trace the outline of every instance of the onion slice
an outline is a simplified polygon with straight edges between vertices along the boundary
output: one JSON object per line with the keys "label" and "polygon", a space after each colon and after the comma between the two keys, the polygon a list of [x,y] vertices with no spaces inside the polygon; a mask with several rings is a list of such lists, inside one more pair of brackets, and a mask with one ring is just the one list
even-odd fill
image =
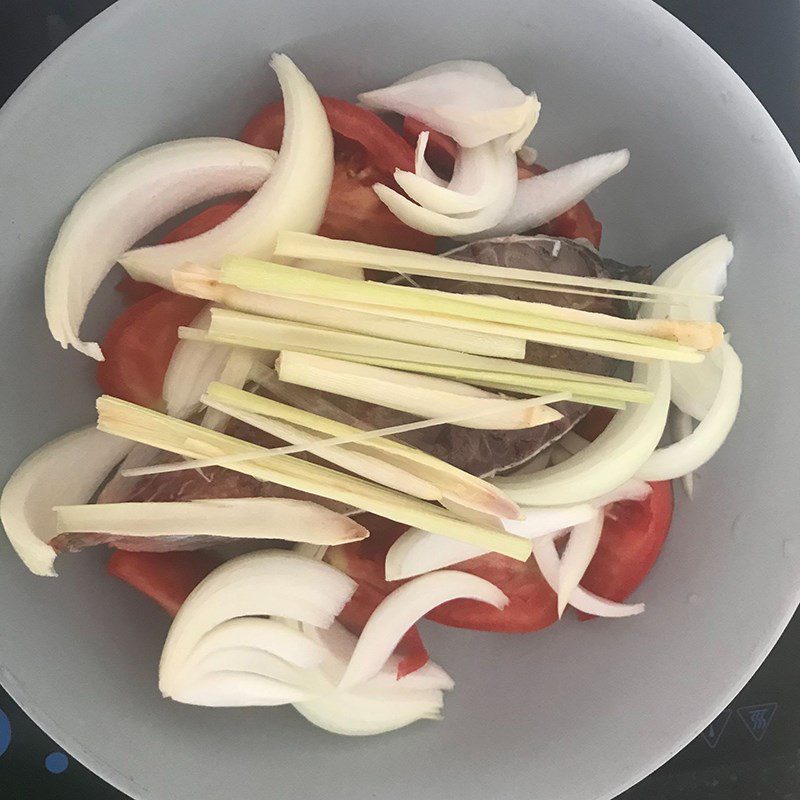
{"label": "onion slice", "polygon": [[500,589],[482,578],[466,573],[448,570],[421,576],[397,588],[380,603],[367,621],[339,686],[343,689],[349,689],[371,678],[380,671],[404,634],[422,617],[434,608],[453,599],[467,598],[484,602],[502,610],[509,600]]}
{"label": "onion slice", "polygon": [[518,181],[513,203],[501,222],[491,229],[482,233],[481,238],[517,234],[540,226],[550,221],[574,206],[607,180],[622,171],[629,164],[630,154],[627,149],[597,155],[545,173]]}
{"label": "onion slice", "polygon": [[132,502],[79,505],[59,505],[55,507],[57,533],[101,533],[129,537],[192,536],[305,542],[320,545],[335,545],[362,540],[369,535],[369,531],[351,518],[309,501],[275,497],[252,497],[248,498],[227,498],[169,502]]}
{"label": "onion slice", "polygon": [[634,367],[634,381],[644,381],[653,394],[652,404],[631,404],[622,411],[617,412],[603,433],[587,447],[561,464],[544,469],[536,473],[495,479],[493,483],[522,505],[535,506],[583,503],[615,489],[635,476],[645,479],[645,475],[637,474],[656,448],[665,428],[670,400],[669,367],[662,362]]}
{"label": "onion slice", "polygon": [[463,60],[442,62],[411,74],[388,87],[359,94],[359,100],[369,108],[400,113],[419,120],[433,129],[451,137],[462,147],[474,147],[501,137],[508,137],[508,150],[513,153],[524,143],[538,120],[540,105],[535,96],[527,96],[519,89],[511,84],[501,70],[484,62]]}
{"label": "onion slice", "polygon": [[125,250],[151,231],[177,214],[199,203],[224,194],[258,189],[265,181],[275,163],[275,153],[232,140],[221,138],[197,138],[170,142],[145,149],[116,164],[93,183],[79,199],[62,225],[48,261],[45,279],[45,310],[51,334],[65,348],[71,346],[97,360],[104,360],[98,344],[80,340],[79,330],[89,302],[103,280]]}
{"label": "onion slice", "polygon": [[166,697],[181,689],[181,670],[188,657],[204,636],[219,624],[238,617],[267,616],[280,616],[323,627],[329,626],[353,594],[356,584],[349,577],[327,564],[289,552],[272,550],[252,553],[232,560],[219,567],[200,583],[181,607],[172,624],[162,653],[159,671],[159,687]]}
{"label": "onion slice", "polygon": [[267,258],[272,254],[278,232],[285,229],[310,232],[317,230],[324,214],[333,174],[333,139],[324,109],[312,85],[287,56],[275,53],[271,61],[283,91],[286,118],[282,145],[270,178],[244,207],[210,231],[184,241],[129,251],[119,260],[134,278],[172,288],[172,270],[189,261],[216,267],[226,255],[234,255]]}
{"label": "onion slice", "polygon": [[[231,351],[230,347],[207,341],[180,339],[173,353],[164,379],[163,394],[167,412],[171,417],[186,418],[198,407],[202,395],[209,383],[219,380]],[[207,330],[211,321],[210,304],[200,312],[191,323],[193,328]]]}
{"label": "onion slice", "polygon": [[55,576],[54,562],[56,551],[46,543],[56,535],[56,516],[52,510],[54,505],[64,503],[81,503],[89,500],[103,480],[131,449],[132,442],[99,431],[93,427],[86,427],[65,435],[47,444],[28,457],[17,469],[6,484],[0,498],[0,519],[10,542],[19,556],[32,573],[42,576]]}
{"label": "onion slice", "polygon": [[561,561],[558,585],[558,613],[560,617],[569,602],[571,595],[580,582],[593,557],[599,543],[603,525],[603,515],[596,511],[591,519],[575,526],[570,533]]}
{"label": "onion slice", "polygon": [[718,394],[709,412],[690,435],[676,443],[653,452],[637,471],[637,476],[643,480],[654,481],[674,479],[695,471],[712,457],[722,445],[730,432],[737,416],[742,393],[742,365],[738,356],[729,343],[721,345],[723,361],[722,377]]}
{"label": "onion slice", "polygon": [[[625,604],[601,598],[578,585],[571,593],[569,599],[569,604],[579,611],[599,617],[620,618],[637,615],[643,613],[645,609],[644,604]],[[542,537],[533,542],[533,555],[542,575],[553,590],[557,593],[559,588],[560,560],[556,546],[552,538]]]}
{"label": "onion slice", "polygon": [[261,675],[250,672],[230,671],[216,671],[195,676],[178,684],[169,696],[176,702],[207,707],[242,707],[282,705],[307,699],[314,694],[307,689],[292,685]]}

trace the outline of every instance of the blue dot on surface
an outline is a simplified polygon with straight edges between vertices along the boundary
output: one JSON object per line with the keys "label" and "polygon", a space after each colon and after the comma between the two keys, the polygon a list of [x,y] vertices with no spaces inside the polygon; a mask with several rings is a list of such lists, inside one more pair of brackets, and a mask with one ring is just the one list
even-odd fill
{"label": "blue dot on surface", "polygon": [[11,741],[11,725],[8,716],[0,709],[0,757],[6,752]]}
{"label": "blue dot on surface", "polygon": [[64,753],[58,752],[52,752],[45,759],[45,766],[48,771],[54,774],[59,774],[65,771],[69,764],[68,758]]}

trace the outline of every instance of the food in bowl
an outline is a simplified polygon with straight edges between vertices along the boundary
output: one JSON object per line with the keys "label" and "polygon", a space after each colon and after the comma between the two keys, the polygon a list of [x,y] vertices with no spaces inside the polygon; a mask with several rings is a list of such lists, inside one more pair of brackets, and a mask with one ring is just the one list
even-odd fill
{"label": "food in bowl", "polygon": [[[291,705],[321,728],[348,735],[376,734],[439,716],[452,678],[430,659],[415,624],[422,616],[453,627],[526,634],[556,623],[570,605],[581,616],[629,617],[644,612],[644,604],[626,602],[653,567],[670,526],[675,477],[691,496],[693,472],[712,457],[734,425],[741,393],[741,364],[716,317],[734,248],[725,236],[716,237],[678,260],[653,281],[648,268],[624,266],[600,255],[602,227],[583,199],[628,164],[628,151],[602,154],[547,172],[525,144],[539,117],[540,103],[487,63],[461,60],[434,65],[360,97],[361,105],[319,96],[288,56],[272,57],[285,99],[256,113],[240,139],[188,139],[150,147],[110,168],[80,198],[60,230],[46,270],[45,309],[53,337],[98,361],[98,425],[68,434],[36,452],[13,474],[2,495],[2,521],[11,543],[32,573],[53,576],[56,553],[105,543],[114,549],[108,570],[154,599],[175,616],[159,664],[159,688],[171,700],[204,706]],[[81,340],[80,325],[93,294],[117,262],[128,272],[118,287],[130,303],[99,344]],[[140,240],[172,222],[160,242],[141,246]],[[176,216],[205,204],[201,211],[175,227]],[[674,442],[661,445],[669,420]]]}

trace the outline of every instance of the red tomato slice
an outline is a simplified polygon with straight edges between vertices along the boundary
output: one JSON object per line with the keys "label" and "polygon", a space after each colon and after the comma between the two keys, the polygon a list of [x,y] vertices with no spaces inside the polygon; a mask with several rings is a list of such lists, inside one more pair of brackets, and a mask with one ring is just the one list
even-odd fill
{"label": "red tomato slice", "polygon": [[[225,220],[242,207],[249,200],[249,195],[240,195],[234,198],[220,202],[210,206],[176,227],[162,238],[161,243],[173,243],[197,236],[212,229]],[[159,287],[149,283],[136,281],[129,276],[124,276],[116,286],[116,290],[123,294],[126,301],[135,302],[159,291]]]}
{"label": "red tomato slice", "polygon": [[173,616],[196,586],[212,571],[219,565],[219,561],[202,551],[148,552],[116,550],[111,557],[106,567],[110,574],[127,583],[152,599]]}
{"label": "red tomato slice", "polygon": [[[504,610],[500,611],[486,604],[468,600],[451,601],[435,609],[426,616],[430,619],[449,626],[485,631],[516,632],[532,632],[548,626],[557,620],[557,604],[555,594],[547,584],[533,561],[524,563],[496,554],[489,554],[459,564],[453,568],[466,571],[484,578],[495,584],[509,596],[511,602]],[[383,520],[378,530],[370,523],[364,523],[371,531],[370,537],[360,542],[329,549],[329,561],[358,581],[360,585],[368,585],[384,596],[403,582],[387,582],[384,578],[385,553],[406,527]]]}
{"label": "red tomato slice", "polygon": [[128,308],[116,319],[103,339],[102,348],[105,358],[97,367],[97,381],[103,392],[144,406],[155,407],[162,403],[162,387],[168,365],[178,340],[178,327],[189,324],[205,305],[205,300],[175,294],[165,290],[160,290]]}
{"label": "red tomato slice", "polygon": [[[619,602],[626,600],[642,582],[652,568],[660,553],[669,530],[673,511],[673,495],[670,481],[651,483],[652,492],[644,502],[627,501],[614,504],[608,508],[598,548],[581,583],[583,587],[604,598]],[[578,613],[580,619],[590,619],[588,615]]]}
{"label": "red tomato slice", "polygon": [[[334,134],[335,146],[335,172],[327,209],[320,230],[321,235],[431,253],[435,251],[435,238],[407,226],[394,216],[379,200],[372,189],[373,184],[391,179],[395,168],[414,170],[414,151],[403,138],[372,112],[337,98],[323,97],[322,101]],[[252,118],[242,133],[241,140],[261,147],[276,149],[280,147],[284,122],[283,103],[275,103],[265,107]]]}

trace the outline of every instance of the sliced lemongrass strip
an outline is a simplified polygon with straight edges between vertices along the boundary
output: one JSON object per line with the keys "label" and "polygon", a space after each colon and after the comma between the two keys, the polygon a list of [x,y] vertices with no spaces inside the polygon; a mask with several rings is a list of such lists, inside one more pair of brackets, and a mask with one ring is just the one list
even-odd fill
{"label": "sliced lemongrass strip", "polygon": [[129,502],[54,506],[57,533],[103,533],[130,537],[197,536],[293,541],[322,545],[334,545],[364,539],[369,535],[368,530],[350,518],[312,502],[276,497],[254,497],[170,502]]}
{"label": "sliced lemongrass strip", "polygon": [[277,319],[309,324],[421,345],[432,346],[467,353],[513,359],[525,358],[525,343],[523,339],[492,335],[463,330],[459,331],[443,326],[387,318],[365,307],[363,312],[312,303],[302,299],[261,294],[242,290],[236,287],[220,283],[220,270],[194,265],[187,265],[173,272],[173,279],[178,292],[211,300],[235,310]]}
{"label": "sliced lemongrass strip", "polygon": [[505,387],[515,387],[519,390],[529,389],[543,393],[566,391],[574,394],[614,400],[622,402],[650,402],[653,395],[643,388],[634,388],[624,382],[618,385],[601,382],[597,384],[565,378],[552,378],[443,365],[436,363],[417,363],[410,361],[388,358],[335,353],[330,354],[335,357],[355,363],[366,364],[397,370],[449,378],[471,384],[494,384]]}
{"label": "sliced lemongrass strip", "polygon": [[313,445],[325,440],[322,436],[284,422],[241,410],[235,406],[214,400],[206,395],[204,402],[210,408],[215,409],[226,417],[231,416],[269,434],[295,445],[305,445],[308,451],[337,466],[374,482],[395,490],[424,500],[439,501],[443,495],[435,484],[406,470],[375,456],[350,450],[343,446],[326,447],[317,451]]}
{"label": "sliced lemongrass strip", "polygon": [[698,363],[704,360],[704,355],[695,350],[670,341],[651,337],[646,345],[617,341],[607,337],[599,338],[570,334],[561,334],[536,328],[519,326],[479,319],[408,308],[343,301],[330,298],[305,296],[306,302],[334,305],[339,308],[360,311],[370,309],[387,317],[435,324],[451,328],[519,338],[539,343],[596,353],[634,362],[648,362],[654,360],[665,360]]}
{"label": "sliced lemongrass strip", "polygon": [[512,279],[524,282],[595,288],[638,294],[672,297],[695,297],[707,301],[719,301],[723,298],[692,290],[684,290],[669,286],[642,284],[623,280],[569,275],[540,271],[463,262],[438,256],[356,242],[332,239],[311,234],[283,231],[278,236],[274,254],[284,257],[295,257],[355,264],[372,269],[417,274],[416,269],[424,269],[442,277],[452,274],[462,275],[466,274],[483,275],[488,277]]}
{"label": "sliced lemongrass strip", "polygon": [[716,399],[704,418],[690,435],[676,443],[654,451],[636,473],[639,478],[653,481],[674,479],[695,471],[712,457],[725,441],[732,428],[738,413],[742,389],[742,364],[733,348],[726,342],[723,346],[723,359],[722,378]]}
{"label": "sliced lemongrass strip", "polygon": [[91,426],[64,435],[44,445],[24,460],[11,476],[3,489],[0,499],[0,518],[7,537],[13,548],[25,565],[33,574],[41,576],[57,576],[54,567],[56,552],[48,543],[57,534],[55,516],[52,512],[53,505],[70,502],[87,502],[107,475],[131,450],[130,443],[100,432]]}
{"label": "sliced lemongrass strip", "polygon": [[[291,455],[306,451],[306,446],[287,446],[287,447],[263,449],[256,455],[249,451],[232,455],[173,463],[137,467],[125,470],[121,473],[123,477],[135,477],[215,466],[225,466],[233,464],[284,455]],[[315,445],[317,449],[327,446],[365,442],[375,439],[392,436],[447,424],[453,424],[496,412],[481,410],[467,414],[459,413],[373,430],[360,430],[356,433],[335,437]],[[520,409],[542,406],[571,399],[570,393],[561,393],[514,401]],[[258,381],[261,376],[256,371],[253,378]]]}
{"label": "sliced lemongrass strip", "polygon": [[333,138],[323,105],[310,82],[285,54],[273,54],[270,63],[276,74],[283,93],[286,118],[283,140],[269,180],[255,193],[245,206],[210,231],[183,241],[132,250],[120,258],[120,262],[134,278],[152,281],[171,288],[171,271],[189,260],[215,266],[228,254],[271,257],[278,231],[285,229],[317,231],[324,213],[333,175]]}
{"label": "sliced lemongrass strip", "polygon": [[451,409],[459,409],[465,412],[496,409],[497,413],[456,423],[465,427],[496,430],[510,430],[534,427],[561,419],[561,413],[546,406],[519,410],[510,400],[464,384],[424,375],[418,375],[313,355],[284,351],[279,358],[276,366],[279,378],[283,381],[384,406],[423,417],[434,418]]}
{"label": "sliced lemongrass strip", "polygon": [[[669,333],[663,328],[654,328],[660,335],[632,332],[620,323],[645,325],[649,331],[660,322],[651,320],[632,321],[546,304],[538,304],[504,298],[495,298],[488,302],[471,295],[460,295],[434,290],[383,283],[355,281],[305,271],[275,263],[243,258],[229,258],[222,266],[222,280],[244,290],[304,297],[313,297],[372,305],[390,306],[410,310],[503,324],[530,331],[569,335],[594,340],[611,340],[615,342],[676,351],[694,351],[673,340],[672,326],[685,326],[695,332],[698,323],[666,323]],[[712,341],[722,338],[721,325],[713,329]]]}
{"label": "sliced lemongrass strip", "polygon": [[[420,450],[390,439],[373,438],[360,443],[348,442],[346,446],[354,447],[359,451],[399,465],[404,471],[415,471],[418,476],[438,487],[441,497],[450,498],[491,515],[512,519],[520,515],[517,505],[489,483]],[[358,438],[365,431],[270,399],[216,383],[209,386],[205,401],[225,403],[228,408],[248,412],[248,420],[254,417],[279,419],[329,436]],[[331,447],[329,439],[321,439],[318,447],[308,447],[325,458],[325,451]]]}
{"label": "sliced lemongrass strip", "polygon": [[[212,380],[218,380],[222,383],[239,388],[243,387],[246,383],[257,359],[254,351],[247,348],[233,348],[229,353],[221,372]],[[228,415],[216,409],[207,408],[201,424],[205,427],[217,430],[223,430],[229,419]],[[211,380],[205,384],[206,388]]]}
{"label": "sliced lemongrass strip", "polygon": [[484,602],[502,610],[507,605],[508,597],[499,589],[488,581],[471,574],[455,571],[441,571],[422,576],[397,588],[381,602],[372,614],[363,629],[339,687],[343,689],[349,689],[369,679],[378,673],[391,655],[403,635],[422,617],[434,608],[453,599],[467,598]]}
{"label": "sliced lemongrass strip", "polygon": [[579,584],[597,549],[603,526],[603,514],[596,510],[592,517],[587,521],[574,526],[569,536],[561,561],[558,585],[558,613],[560,618],[575,589]]}
{"label": "sliced lemongrass strip", "polygon": [[[569,604],[579,611],[599,617],[620,618],[637,615],[643,613],[645,609],[644,604],[625,604],[601,598],[579,585],[572,591],[569,600]],[[541,573],[554,592],[558,592],[560,565],[560,558],[555,544],[552,538],[543,537],[533,541],[533,555]]]}
{"label": "sliced lemongrass strip", "polygon": [[666,364],[657,363],[650,365],[638,365],[634,370],[634,380],[644,380],[654,396],[652,404],[631,404],[615,415],[605,430],[595,441],[564,463],[532,474],[495,479],[494,483],[522,505],[560,505],[588,501],[616,488],[638,474],[658,445],[666,424],[670,400],[669,368]]}
{"label": "sliced lemongrass strip", "polygon": [[[230,465],[235,470],[256,478],[338,501],[414,527],[420,527],[467,541],[471,541],[519,560],[525,560],[530,554],[530,544],[515,537],[462,520],[442,508],[336,471],[287,456],[274,456]],[[270,451],[217,432],[107,396],[98,399],[98,427],[104,431],[192,458],[215,458],[248,453],[257,457]]]}

